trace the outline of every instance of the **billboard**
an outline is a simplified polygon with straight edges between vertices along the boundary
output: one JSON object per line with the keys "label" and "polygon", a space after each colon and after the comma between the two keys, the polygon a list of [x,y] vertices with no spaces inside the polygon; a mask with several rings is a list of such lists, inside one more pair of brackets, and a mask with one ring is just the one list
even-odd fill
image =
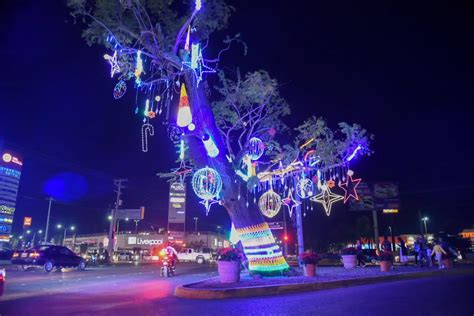
{"label": "billboard", "polygon": [[144,214],[145,208],[143,207],[138,208],[140,209],[120,209],[116,210],[115,217],[115,219],[124,220],[124,219],[135,220],[143,220],[144,218]]}
{"label": "billboard", "polygon": [[24,217],[23,226],[26,227],[30,227],[32,224],[32,217]]}
{"label": "billboard", "polygon": [[179,182],[175,182],[170,184],[169,202],[168,223],[180,223],[185,224],[186,195],[186,188],[184,184]]}
{"label": "billboard", "polygon": [[355,211],[370,211],[374,210],[378,211],[389,210],[399,210],[400,208],[399,190],[397,184],[392,182],[378,182],[372,185],[367,183],[361,182],[357,188],[357,193],[359,200],[351,199],[350,204],[350,210]]}

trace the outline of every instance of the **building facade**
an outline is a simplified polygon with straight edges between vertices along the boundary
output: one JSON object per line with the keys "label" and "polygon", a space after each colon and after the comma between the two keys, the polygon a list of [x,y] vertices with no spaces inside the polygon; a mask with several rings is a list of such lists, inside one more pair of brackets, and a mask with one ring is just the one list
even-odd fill
{"label": "building facade", "polygon": [[10,238],[14,215],[16,208],[16,203],[20,181],[22,164],[22,161],[19,157],[19,155],[11,151],[5,150],[0,150],[0,248],[5,243],[9,242]]}

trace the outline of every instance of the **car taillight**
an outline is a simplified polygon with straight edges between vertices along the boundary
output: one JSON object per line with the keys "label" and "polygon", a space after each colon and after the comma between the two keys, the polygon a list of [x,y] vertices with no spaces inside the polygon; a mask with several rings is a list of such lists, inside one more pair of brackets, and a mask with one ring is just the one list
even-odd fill
{"label": "car taillight", "polygon": [[40,253],[39,253],[33,252],[35,253],[30,253],[29,256],[35,258],[39,257],[40,255]]}
{"label": "car taillight", "polygon": [[12,257],[15,258],[19,256],[19,253],[17,252],[15,252]]}

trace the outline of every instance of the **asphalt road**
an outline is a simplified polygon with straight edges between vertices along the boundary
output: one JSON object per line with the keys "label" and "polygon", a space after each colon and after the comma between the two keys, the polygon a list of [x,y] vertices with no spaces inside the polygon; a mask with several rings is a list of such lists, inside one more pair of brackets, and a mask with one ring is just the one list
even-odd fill
{"label": "asphalt road", "polygon": [[177,284],[187,283],[217,275],[215,267],[207,265],[179,264],[176,276],[166,279],[159,276],[159,268],[155,266],[118,266],[103,268],[92,268],[85,271],[56,272],[49,274],[39,271],[9,271],[7,275],[7,285],[3,296],[0,300],[0,315],[7,315],[192,315],[384,315],[474,315],[474,304],[472,288],[474,281],[474,275],[456,275],[343,288],[323,291],[268,297],[206,301],[181,299],[173,296],[174,289]]}

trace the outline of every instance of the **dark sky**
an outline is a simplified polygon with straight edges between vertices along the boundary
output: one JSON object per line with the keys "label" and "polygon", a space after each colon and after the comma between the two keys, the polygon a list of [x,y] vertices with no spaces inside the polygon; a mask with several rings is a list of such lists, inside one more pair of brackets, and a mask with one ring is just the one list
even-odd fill
{"label": "dark sky", "polygon": [[[231,67],[239,66],[242,72],[265,69],[282,84],[281,92],[290,104],[293,112],[287,123],[294,127],[309,115],[324,116],[334,128],[339,121],[359,123],[376,135],[373,157],[361,159],[353,167],[359,177],[373,181],[398,181],[402,195],[402,207],[394,228],[400,232],[418,232],[417,210],[430,217],[429,230],[459,230],[474,225],[472,142],[473,130],[473,76],[472,11],[467,1],[451,3],[382,1],[313,1],[247,1],[233,1],[237,10],[226,33],[240,33],[250,49],[245,58],[238,47],[224,58],[224,65]],[[0,84],[0,142],[24,155],[24,167],[15,220],[18,231],[23,215],[33,215],[33,225],[39,229],[44,225],[47,207],[45,187],[48,180],[65,178],[88,185],[52,207],[53,223],[76,224],[79,232],[90,233],[106,229],[106,213],[114,199],[112,178],[123,177],[131,179],[123,197],[125,207],[147,206],[145,229],[152,223],[164,225],[166,221],[168,186],[154,174],[174,167],[174,148],[168,140],[164,129],[158,125],[148,154],[141,153],[140,121],[134,114],[134,92],[119,101],[113,100],[112,91],[115,82],[109,77],[109,67],[103,59],[104,48],[88,47],[81,38],[79,26],[73,25],[63,1],[30,1],[2,2],[0,24],[0,52],[3,74]],[[326,240],[333,230],[344,229],[358,217],[371,214],[350,212],[339,206],[328,219],[321,210],[306,216],[305,230],[317,239]],[[229,224],[224,209],[214,208],[207,219],[202,208],[189,191],[188,217],[199,216],[202,227],[211,229],[217,224]],[[381,215],[381,230],[386,231],[387,219]]]}

